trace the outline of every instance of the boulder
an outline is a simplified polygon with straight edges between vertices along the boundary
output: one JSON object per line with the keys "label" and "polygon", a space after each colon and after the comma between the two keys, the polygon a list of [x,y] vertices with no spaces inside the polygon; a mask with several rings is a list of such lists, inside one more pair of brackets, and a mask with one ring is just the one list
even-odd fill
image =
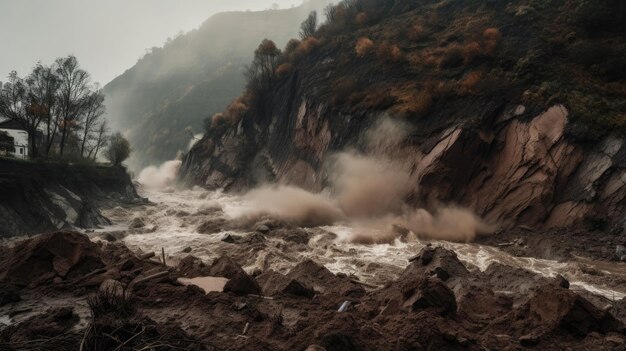
{"label": "boulder", "polygon": [[270,228],[268,226],[264,224],[260,224],[254,229],[257,231],[264,234],[268,233],[270,230]]}
{"label": "boulder", "polygon": [[528,308],[531,320],[535,327],[549,330],[562,329],[575,336],[583,336],[595,331],[602,333],[615,332],[622,332],[626,331],[623,324],[606,311],[600,310],[587,300],[579,295],[551,284],[548,284],[538,287],[528,302]]}
{"label": "boulder", "polygon": [[221,240],[222,242],[229,243],[235,243],[239,237],[231,235],[232,234],[226,234]]}
{"label": "boulder", "polygon": [[273,296],[281,294],[285,294],[294,296],[312,298],[316,292],[311,288],[304,285],[295,279],[286,276],[274,271],[270,270],[263,273],[256,278],[260,285],[264,295]]}
{"label": "boulder", "polygon": [[426,246],[412,259],[410,263],[398,279],[398,281],[405,282],[413,281],[416,279],[420,279],[425,275],[429,276],[434,275],[445,281],[452,278],[466,277],[470,274],[465,266],[458,258],[455,252],[439,247],[434,247]]}
{"label": "boulder", "polygon": [[9,250],[6,260],[0,269],[0,280],[19,286],[37,286],[50,283],[56,277],[67,279],[78,278],[104,266],[100,247],[83,234],[75,232],[57,232],[42,235],[20,242]]}
{"label": "boulder", "polygon": [[437,313],[443,315],[456,312],[457,306],[454,292],[438,279],[430,278],[426,278],[421,281],[416,289],[412,289],[403,292],[405,299],[403,303],[403,307],[413,312],[424,309],[429,309],[433,310]]}
{"label": "boulder", "polygon": [[313,289],[322,293],[333,293],[342,296],[361,297],[365,295],[365,289],[359,284],[353,283],[349,277],[341,278],[335,275],[326,268],[309,259],[301,262],[297,265],[287,274],[287,278],[296,280],[302,285],[311,287]]}
{"label": "boulder", "polygon": [[222,218],[215,218],[213,219],[207,220],[197,227],[197,232],[203,234],[212,234],[221,232],[224,228],[226,224],[226,220]]}
{"label": "boulder", "polygon": [[177,269],[179,273],[183,276],[189,278],[204,276],[210,276],[210,268],[200,259],[194,256],[187,256],[178,263]]}
{"label": "boulder", "polygon": [[206,275],[213,276],[218,276],[227,278],[231,279],[240,273],[245,273],[245,271],[231,258],[227,256],[221,256],[213,262],[208,271]]}
{"label": "boulder", "polygon": [[242,271],[235,274],[234,276],[230,277],[228,281],[225,285],[223,291],[226,292],[232,292],[238,295],[260,294],[261,290],[257,282],[246,273],[242,269]]}
{"label": "boulder", "polygon": [[134,217],[129,225],[130,230],[131,229],[137,229],[145,227],[145,223],[141,218],[137,217]]}

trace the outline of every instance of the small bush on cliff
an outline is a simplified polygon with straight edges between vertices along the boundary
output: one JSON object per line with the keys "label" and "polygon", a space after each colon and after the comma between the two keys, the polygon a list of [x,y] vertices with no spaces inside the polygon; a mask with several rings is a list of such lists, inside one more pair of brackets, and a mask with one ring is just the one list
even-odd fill
{"label": "small bush on cliff", "polygon": [[490,55],[494,54],[497,47],[502,37],[500,31],[496,28],[488,28],[483,32],[484,46],[484,50],[485,54]]}
{"label": "small bush on cliff", "polygon": [[383,42],[377,49],[376,53],[379,59],[384,63],[394,63],[400,61],[403,55],[401,49],[397,45],[388,43],[389,42]]}
{"label": "small bush on cliff", "polygon": [[374,46],[374,42],[368,38],[366,37],[361,37],[357,42],[355,48],[356,55],[359,57],[363,57],[365,56],[373,50]]}
{"label": "small bush on cliff", "polygon": [[111,137],[108,148],[106,152],[106,156],[109,161],[116,166],[119,165],[129,157],[131,150],[130,145],[128,141],[122,134],[118,132]]}

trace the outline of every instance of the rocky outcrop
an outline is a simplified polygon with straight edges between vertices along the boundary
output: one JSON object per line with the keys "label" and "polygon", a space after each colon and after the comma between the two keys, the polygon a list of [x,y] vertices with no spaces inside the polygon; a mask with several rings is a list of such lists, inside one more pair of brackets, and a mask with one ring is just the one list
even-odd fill
{"label": "rocky outcrop", "polygon": [[0,219],[0,237],[6,237],[38,233],[72,227],[93,228],[110,223],[99,211],[100,206],[121,203],[140,203],[145,200],[139,197],[129,176],[124,168],[114,167],[25,162],[4,159],[0,161]]}
{"label": "rocky outcrop", "polygon": [[[612,133],[597,143],[583,143],[567,137],[568,111],[563,105],[552,106],[536,114],[520,104],[501,108],[494,116],[484,115],[480,125],[460,123],[430,135],[411,134],[397,143],[403,146],[394,152],[415,179],[414,189],[419,195],[420,206],[434,207],[441,203],[455,203],[470,207],[489,221],[507,227],[524,224],[536,228],[569,227],[590,222],[613,228],[624,228],[626,221],[621,214],[626,208],[626,140]],[[303,99],[293,114],[277,115],[268,129],[252,137],[246,135],[245,123],[216,137],[207,137],[188,153],[183,161],[182,174],[185,181],[213,188],[242,189],[269,180],[281,183],[292,184],[314,191],[323,189],[327,180],[322,164],[334,153],[349,147],[358,147],[363,133],[379,116],[371,116],[355,122],[353,116],[330,116],[322,105],[315,106]],[[330,121],[334,118],[342,118],[349,126]]]}
{"label": "rocky outcrop", "polygon": [[[185,183],[237,191],[266,182],[292,184],[314,191],[321,191],[331,183],[324,166],[336,152],[351,150],[389,157],[409,170],[414,183],[406,197],[410,205],[433,209],[445,202],[467,206],[490,221],[507,228],[522,224],[538,229],[585,224],[608,231],[623,231],[626,191],[623,91],[613,87],[624,85],[621,63],[626,46],[612,44],[623,42],[623,32],[610,29],[623,12],[610,1],[580,1],[575,5],[554,2],[539,9],[534,2],[516,0],[505,3],[477,1],[384,2],[369,14],[362,3],[338,11],[355,11],[354,17],[374,14],[370,21],[352,26],[343,22],[321,27],[314,35],[320,41],[308,54],[294,58],[288,53],[281,58],[290,68],[288,73],[277,75],[268,91],[249,91],[242,98],[249,108],[244,115],[223,123],[210,123],[206,136],[185,155],[180,172]],[[398,132],[380,136],[378,143],[367,145],[368,131],[385,118],[402,123]],[[371,41],[372,51],[357,54],[354,46],[363,37]],[[417,28],[417,33],[407,33],[406,28]],[[589,13],[594,13],[595,19],[589,22]],[[395,54],[384,54],[390,47]]]}

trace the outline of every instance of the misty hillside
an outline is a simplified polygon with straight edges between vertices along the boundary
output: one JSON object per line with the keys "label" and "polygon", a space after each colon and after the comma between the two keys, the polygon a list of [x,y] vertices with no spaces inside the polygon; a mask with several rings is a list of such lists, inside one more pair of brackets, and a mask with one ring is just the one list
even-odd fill
{"label": "misty hillside", "polygon": [[114,129],[119,129],[128,135],[134,150],[130,165],[135,170],[153,163],[157,163],[174,158],[178,151],[186,151],[191,139],[186,127],[191,127],[196,134],[203,131],[203,119],[223,109],[229,102],[241,93],[244,87],[244,68],[250,63],[254,49],[263,38],[270,38],[282,46],[291,38],[297,35],[300,24],[311,10],[322,10],[331,0],[315,0],[292,9],[251,12],[229,12],[214,15],[197,29],[169,40],[160,48],[154,48],[131,68],[105,86],[107,112]]}

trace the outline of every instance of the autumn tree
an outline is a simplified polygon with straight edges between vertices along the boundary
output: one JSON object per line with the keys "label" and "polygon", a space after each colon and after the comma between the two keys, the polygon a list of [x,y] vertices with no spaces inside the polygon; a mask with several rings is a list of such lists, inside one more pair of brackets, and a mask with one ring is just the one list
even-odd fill
{"label": "autumn tree", "polygon": [[305,21],[303,21],[300,27],[300,32],[299,34],[301,39],[305,39],[311,36],[313,36],[317,27],[317,13],[316,11],[312,11],[309,15]]}
{"label": "autumn tree", "polygon": [[246,76],[248,81],[248,90],[252,92],[259,92],[271,89],[274,78],[274,73],[277,67],[281,53],[281,52],[276,46],[274,42],[268,39],[264,39],[255,51],[253,61],[247,70]]}
{"label": "autumn tree", "polygon": [[107,126],[101,122],[104,111],[104,93],[96,86],[91,85],[89,74],[80,67],[75,56],[57,59],[51,67],[37,63],[27,78],[22,78],[14,71],[9,74],[9,81],[0,88],[0,115],[15,121],[29,133],[30,154],[32,158],[38,157],[38,148],[44,148],[46,158],[50,155],[53,145],[58,145],[59,153],[62,157],[66,149],[67,140],[71,140],[73,155],[90,158],[90,154],[101,147],[106,139],[106,133],[100,131],[100,126]]}

